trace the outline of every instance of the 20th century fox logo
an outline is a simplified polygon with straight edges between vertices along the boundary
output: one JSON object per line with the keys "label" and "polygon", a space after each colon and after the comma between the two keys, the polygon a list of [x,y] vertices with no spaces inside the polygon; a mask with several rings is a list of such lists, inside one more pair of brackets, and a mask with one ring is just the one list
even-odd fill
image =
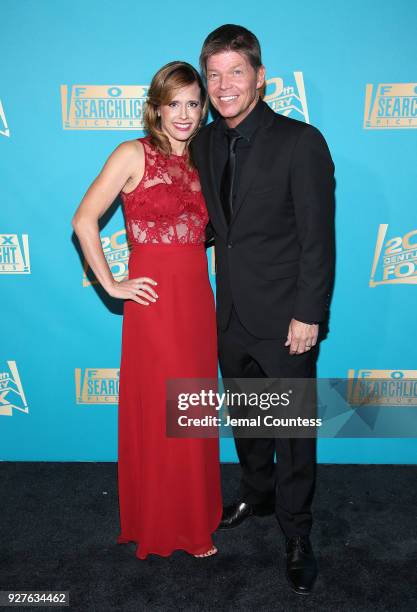
{"label": "20th century fox logo", "polygon": [[274,112],[300,120],[309,123],[309,117],[305,87],[304,84],[303,73],[299,71],[294,71],[292,76],[285,76],[285,79],[281,77],[274,77],[267,80],[265,94],[263,99],[270,107]]}
{"label": "20th century fox logo", "polygon": [[364,129],[396,129],[417,128],[417,83],[392,83],[390,84],[380,84],[374,87],[374,84],[367,84],[366,88],[364,121]]}
{"label": "20th century fox logo", "polygon": [[75,375],[76,397],[76,404],[114,404],[118,402],[119,386],[119,368],[75,368]]}
{"label": "20th century fox logo", "polygon": [[0,135],[7,136],[5,137],[10,137],[10,130],[8,126],[6,117],[2,103],[1,99],[0,101]]}
{"label": "20th century fox logo", "polygon": [[374,287],[385,284],[417,284],[417,229],[408,232],[401,236],[396,236],[387,240],[388,224],[380,224],[378,231],[369,286]]}
{"label": "20th century fox logo", "polygon": [[[123,229],[106,236],[101,236],[101,241],[104,254],[107,262],[114,278],[119,282],[128,277],[128,263],[130,252],[130,247],[127,241],[126,231]],[[84,260],[83,286],[86,287],[93,284],[97,284],[98,281],[93,277],[86,260]]]}
{"label": "20th century fox logo", "polygon": [[7,362],[7,367],[0,369],[0,416],[12,416],[14,410],[29,414],[29,409],[24,390],[19,372],[17,366],[16,361],[11,360]]}
{"label": "20th century fox logo", "polygon": [[61,85],[61,99],[63,128],[74,130],[103,130],[107,129],[114,130],[139,130],[144,128],[143,117],[144,106],[149,86],[143,85]]}

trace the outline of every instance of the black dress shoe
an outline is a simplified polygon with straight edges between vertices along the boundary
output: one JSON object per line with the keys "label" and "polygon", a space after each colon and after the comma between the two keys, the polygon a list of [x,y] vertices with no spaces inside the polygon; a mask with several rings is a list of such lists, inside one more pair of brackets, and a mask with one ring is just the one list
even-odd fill
{"label": "black dress shoe", "polygon": [[287,560],[287,579],[292,590],[299,594],[309,594],[313,587],[317,574],[317,565],[309,538],[308,536],[294,536],[296,537],[287,538],[286,542]]}
{"label": "black dress shoe", "polygon": [[241,501],[226,507],[223,510],[222,518],[218,527],[218,529],[228,529],[236,527],[249,517],[252,516],[266,516],[274,513],[274,503],[270,502],[259,504],[251,504]]}

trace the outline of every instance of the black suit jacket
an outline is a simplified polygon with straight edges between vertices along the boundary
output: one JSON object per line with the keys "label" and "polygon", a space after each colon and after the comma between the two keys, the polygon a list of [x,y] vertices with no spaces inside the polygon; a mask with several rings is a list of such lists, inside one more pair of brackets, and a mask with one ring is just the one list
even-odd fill
{"label": "black suit jacket", "polygon": [[241,321],[248,331],[259,338],[285,337],[291,318],[309,322],[322,322],[320,337],[327,325],[331,289],[333,284],[335,251],[334,236],[334,165],[327,145],[319,130],[310,125],[275,113],[264,103],[261,123],[253,138],[252,145],[238,187],[231,224],[227,225],[215,183],[213,158],[214,154],[214,132],[220,118],[201,130],[192,141],[192,155],[198,169],[215,239],[217,312],[218,324],[221,329],[225,329],[233,303]]}

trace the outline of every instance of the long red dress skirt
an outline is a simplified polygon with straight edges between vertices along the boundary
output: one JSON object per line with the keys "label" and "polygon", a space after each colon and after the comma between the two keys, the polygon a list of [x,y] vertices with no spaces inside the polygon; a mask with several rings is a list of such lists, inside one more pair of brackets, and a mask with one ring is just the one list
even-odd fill
{"label": "long red dress skirt", "polygon": [[136,557],[144,560],[151,552],[165,557],[179,549],[195,554],[203,553],[212,547],[211,534],[215,531],[221,518],[222,508],[218,438],[167,438],[166,433],[166,380],[170,378],[217,378],[217,341],[214,299],[208,278],[207,261],[204,245],[135,244],[129,260],[129,278],[148,276],[159,284],[154,288],[159,297],[156,303],[145,306],[130,300],[124,301],[124,310],[119,392],[118,469],[119,503],[121,532],[117,543],[137,542]]}

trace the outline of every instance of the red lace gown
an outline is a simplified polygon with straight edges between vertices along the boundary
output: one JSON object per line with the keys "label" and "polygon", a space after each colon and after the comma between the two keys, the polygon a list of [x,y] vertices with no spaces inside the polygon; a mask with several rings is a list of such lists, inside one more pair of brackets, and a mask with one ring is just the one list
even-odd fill
{"label": "red lace gown", "polygon": [[136,556],[144,560],[151,552],[165,557],[179,549],[195,554],[203,553],[212,547],[211,535],[217,528],[222,513],[218,438],[170,438],[166,436],[166,378],[217,378],[217,342],[214,299],[208,278],[207,261],[204,244],[205,230],[208,218],[197,172],[189,168],[185,156],[164,157],[147,138],[140,139],[145,151],[145,173],[139,185],[129,194],[121,192],[128,238],[133,246],[129,260],[129,279],[144,276],[157,280],[156,291],[160,298],[148,307],[127,299],[124,304],[120,374],[118,428],[118,477],[120,520],[121,531],[117,543],[137,542]]}

